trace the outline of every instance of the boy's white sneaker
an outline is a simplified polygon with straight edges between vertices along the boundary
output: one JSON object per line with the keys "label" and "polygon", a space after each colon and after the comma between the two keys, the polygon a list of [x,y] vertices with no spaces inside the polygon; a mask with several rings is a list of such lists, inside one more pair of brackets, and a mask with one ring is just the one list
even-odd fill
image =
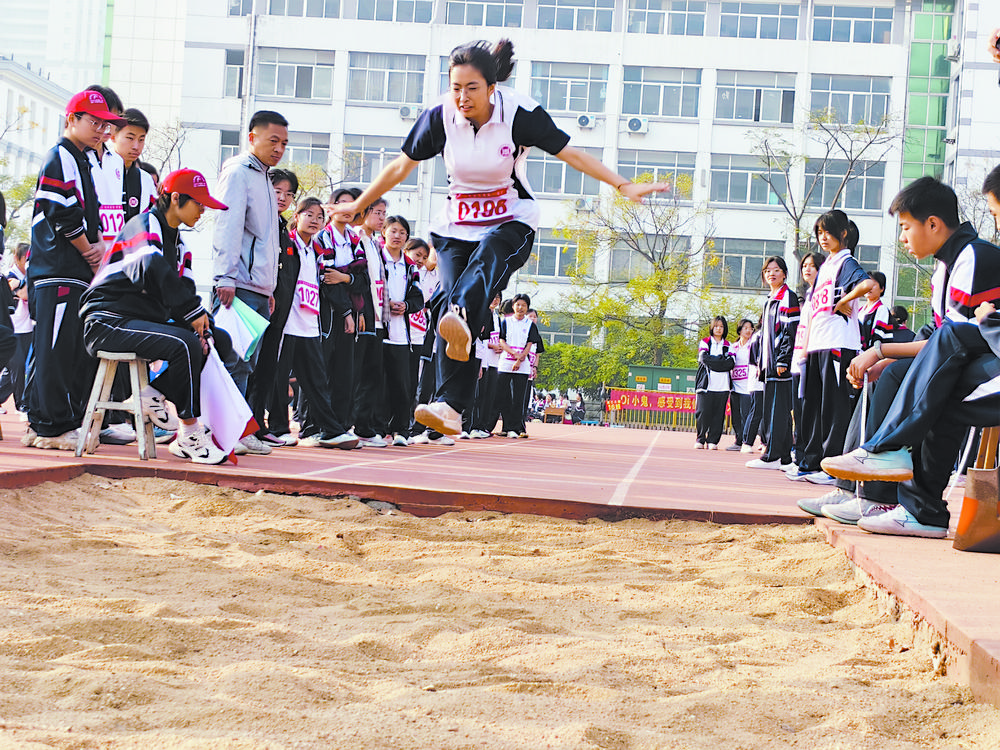
{"label": "boy's white sneaker", "polygon": [[205,428],[199,424],[194,432],[184,437],[178,436],[168,447],[169,452],[178,457],[188,459],[195,463],[214,464],[219,464],[227,460],[227,455],[216,445]]}

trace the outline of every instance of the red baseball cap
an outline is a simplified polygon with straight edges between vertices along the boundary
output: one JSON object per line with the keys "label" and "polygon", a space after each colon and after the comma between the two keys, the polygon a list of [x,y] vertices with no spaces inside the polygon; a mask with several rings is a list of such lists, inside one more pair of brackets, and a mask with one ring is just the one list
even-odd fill
{"label": "red baseball cap", "polygon": [[98,91],[86,90],[75,94],[69,101],[66,108],[66,114],[88,114],[100,120],[122,124],[126,122],[124,118],[110,111],[104,98]]}
{"label": "red baseball cap", "polygon": [[213,198],[209,193],[206,180],[200,172],[190,169],[182,168],[167,175],[160,183],[160,194],[178,193],[187,195],[208,208],[227,210],[228,206]]}

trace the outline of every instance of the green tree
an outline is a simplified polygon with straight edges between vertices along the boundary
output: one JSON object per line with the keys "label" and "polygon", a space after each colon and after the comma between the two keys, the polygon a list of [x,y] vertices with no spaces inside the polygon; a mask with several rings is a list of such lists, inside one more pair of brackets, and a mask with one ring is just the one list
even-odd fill
{"label": "green tree", "polygon": [[564,393],[570,389],[583,391],[588,400],[600,397],[603,385],[623,387],[627,383],[628,364],[615,358],[613,353],[607,349],[603,350],[592,347],[565,343],[558,343],[547,347],[538,359],[537,387],[546,390],[558,390]]}
{"label": "green tree", "polygon": [[[713,226],[710,208],[691,202],[692,182],[689,175],[667,175],[674,188],[668,193],[650,197],[644,204],[636,204],[617,194],[597,200],[591,210],[574,212],[560,228],[563,237],[576,245],[576,263],[570,274],[572,285],[562,301],[594,334],[594,339],[613,361],[624,363],[675,364],[689,358],[690,340],[697,332],[697,322],[712,305],[712,293],[701,284],[701,262],[710,247]],[[651,181],[651,174],[638,179]]]}

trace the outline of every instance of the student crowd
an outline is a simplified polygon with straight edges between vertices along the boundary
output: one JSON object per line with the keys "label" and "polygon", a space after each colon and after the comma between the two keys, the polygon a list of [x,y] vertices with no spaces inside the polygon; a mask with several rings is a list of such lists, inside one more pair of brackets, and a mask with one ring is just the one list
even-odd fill
{"label": "student crowd", "polygon": [[[330,196],[300,196],[296,174],[277,167],[288,141],[288,122],[278,112],[260,111],[249,120],[247,150],[224,163],[214,197],[201,173],[183,168],[162,178],[140,159],[150,124],[139,110],[125,109],[116,93],[106,87],[92,86],[67,103],[64,137],[49,152],[39,175],[30,242],[17,245],[8,277],[11,297],[0,305],[0,363],[10,376],[0,386],[26,416],[25,447],[75,450],[99,351],[132,352],[153,362],[155,377],[142,398],[144,410],[173,454],[201,463],[219,463],[227,458],[200,417],[204,392],[200,375],[211,349],[216,351],[252,411],[254,428],[235,445],[236,454],[264,454],[292,444],[346,449],[433,443],[453,446],[453,437],[428,429],[414,417],[415,407],[434,396],[436,336],[432,310],[439,286],[435,249],[412,233],[406,217],[388,214],[388,201],[378,197],[359,214],[337,209],[358,199],[361,189],[341,187]],[[499,293],[490,305],[490,316],[465,354],[480,370],[473,405],[464,411],[460,438],[491,438],[502,415],[505,435],[526,438],[525,417],[542,342],[528,295],[520,294],[502,304]],[[214,286],[210,310],[197,294],[181,227],[194,227],[208,207],[217,210],[213,235]],[[237,299],[267,319],[267,328],[251,357],[241,358],[215,317]],[[137,437],[126,416],[111,412],[99,435],[103,442],[125,444]],[[300,426],[297,438],[290,427],[290,405]],[[115,392],[123,395],[127,385],[116,383]]]}
{"label": "student crowd", "polygon": [[[717,316],[699,347],[697,381],[697,449],[718,449],[728,399],[736,441],[725,449],[750,453],[759,434],[763,456],[746,462],[749,469],[782,469],[791,480],[836,486],[827,495],[799,500],[800,509],[875,533],[942,538],[948,533],[949,514],[943,495],[970,429],[1000,424],[1000,249],[979,238],[971,224],[960,221],[956,193],[936,179],[924,176],[899,192],[889,209],[900,225],[900,239],[914,259],[936,258],[930,293],[934,321],[916,333],[906,328],[906,308],[888,308],[881,298],[887,281],[881,272],[866,273],[852,254],[860,238],[857,227],[842,210],[828,211],[818,219],[813,230],[822,253],[808,253],[800,262],[800,277],[807,290],[801,300],[788,284],[788,270],[782,257],[766,259],[761,275],[770,292],[757,327],[749,320],[739,321],[736,343],[729,343],[726,318]],[[999,166],[988,175],[982,189],[1000,230],[1000,170]]]}

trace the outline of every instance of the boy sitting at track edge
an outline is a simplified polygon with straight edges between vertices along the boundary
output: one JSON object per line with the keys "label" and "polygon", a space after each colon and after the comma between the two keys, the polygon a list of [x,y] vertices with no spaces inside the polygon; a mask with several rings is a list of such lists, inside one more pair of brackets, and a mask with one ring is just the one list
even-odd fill
{"label": "boy sitting at track edge", "polygon": [[204,176],[194,170],[182,169],[169,174],[162,182],[161,195],[152,209],[131,220],[104,259],[101,267],[81,301],[85,345],[94,357],[100,350],[119,353],[132,352],[147,360],[164,360],[169,364],[151,385],[175,404],[180,421],[177,438],[168,446],[171,453],[198,463],[219,464],[228,457],[214,442],[205,427],[199,423],[201,375],[211,333],[211,319],[183,270],[187,264],[178,235],[181,223],[193,228],[207,208],[228,209],[209,194]]}
{"label": "boy sitting at track edge", "polygon": [[[901,226],[901,238],[910,254],[919,259],[934,255],[938,262],[931,286],[935,326],[924,328],[913,343],[877,343],[852,361],[848,376],[857,383],[867,371],[870,379],[878,378],[888,357],[915,357],[891,364],[878,382],[871,410],[878,429],[861,447],[845,455],[826,458],[821,465],[831,475],[846,479],[900,482],[896,492],[899,505],[877,505],[867,509],[857,526],[872,533],[942,538],[948,533],[949,512],[942,496],[969,426],[991,426],[1000,421],[1000,321],[996,308],[1000,301],[1000,249],[979,238],[970,223],[959,224],[957,200],[952,189],[926,176],[901,191],[890,208]],[[992,213],[1000,228],[1000,166],[987,176],[983,189]]]}

